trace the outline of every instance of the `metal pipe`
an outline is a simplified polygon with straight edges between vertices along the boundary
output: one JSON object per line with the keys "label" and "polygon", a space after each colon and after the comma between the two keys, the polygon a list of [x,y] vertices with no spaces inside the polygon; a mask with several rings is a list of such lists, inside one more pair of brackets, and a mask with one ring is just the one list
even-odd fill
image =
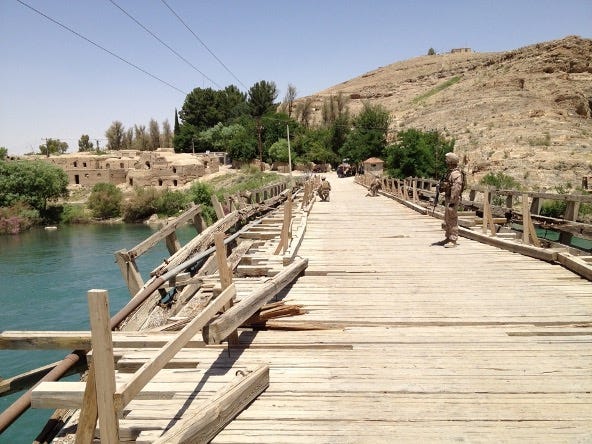
{"label": "metal pipe", "polygon": [[66,374],[70,368],[77,364],[85,356],[75,352],[68,355],[61,361],[34,386],[22,395],[6,409],[0,414],[0,435],[31,406],[31,393],[34,387],[41,382],[48,381],[56,381]]}
{"label": "metal pipe", "polygon": [[[135,309],[165,282],[182,271],[215,252],[215,246],[184,262],[165,274],[156,278],[143,288],[117,313],[112,317],[110,323],[111,329],[115,328]],[[31,404],[31,394],[33,386],[0,414],[0,435],[29,408]],[[59,380],[64,374],[81,360],[81,356],[85,356],[86,351],[76,350],[68,355],[56,364],[57,365],[35,384],[48,381],[51,382]],[[260,219],[246,225],[240,230],[225,239],[226,244],[237,238],[241,233],[261,222]]]}

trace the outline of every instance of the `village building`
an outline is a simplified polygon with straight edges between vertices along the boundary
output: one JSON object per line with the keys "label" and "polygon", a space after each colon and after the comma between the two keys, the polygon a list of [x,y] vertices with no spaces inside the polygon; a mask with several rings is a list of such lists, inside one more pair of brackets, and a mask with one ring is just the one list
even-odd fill
{"label": "village building", "polygon": [[383,174],[384,164],[383,160],[375,157],[371,157],[363,162],[363,166],[365,174],[372,174],[377,176],[381,176]]}
{"label": "village building", "polygon": [[68,176],[69,185],[78,185],[86,187],[91,187],[98,183],[110,183],[116,185],[168,187],[182,187],[203,176],[214,173],[219,171],[220,159],[226,159],[218,153],[175,153],[172,148],[160,148],[154,151],[125,150],[117,151],[109,151],[104,154],[84,153],[66,154],[39,158],[62,168]]}

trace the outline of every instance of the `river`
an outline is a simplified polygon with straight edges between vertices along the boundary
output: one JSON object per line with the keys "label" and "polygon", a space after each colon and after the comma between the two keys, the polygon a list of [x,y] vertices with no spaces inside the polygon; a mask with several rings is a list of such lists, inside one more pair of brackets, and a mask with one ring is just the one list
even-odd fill
{"label": "river", "polygon": [[[114,258],[113,252],[123,249],[130,249],[152,234],[155,230],[145,225],[78,225],[62,227],[55,231],[36,229],[21,234],[0,236],[0,331],[9,330],[90,330],[86,293],[91,289],[105,289],[109,291],[110,309],[113,315],[129,300],[130,296]],[[60,351],[0,351],[0,378],[7,378],[58,360],[68,354],[70,350]],[[0,436],[0,443],[12,444],[31,443],[35,438],[53,411],[30,409]],[[136,262],[145,281],[150,273],[169,254],[162,242],[141,258]],[[183,245],[196,232],[188,227],[178,231],[179,240]],[[0,411],[4,410],[23,393],[0,398]]]}

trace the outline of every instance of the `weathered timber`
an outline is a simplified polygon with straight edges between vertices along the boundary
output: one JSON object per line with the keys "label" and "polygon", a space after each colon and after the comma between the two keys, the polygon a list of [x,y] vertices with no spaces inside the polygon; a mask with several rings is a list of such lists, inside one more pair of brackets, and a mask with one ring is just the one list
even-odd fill
{"label": "weathered timber", "polygon": [[[7,396],[31,387],[52,370],[58,363],[49,364],[5,379],[0,379],[0,397]],[[80,363],[65,372],[64,376],[69,376],[73,374],[78,373],[83,369],[85,363]],[[90,341],[90,334],[89,336],[89,343]]]}
{"label": "weathered timber", "polygon": [[260,395],[269,385],[269,367],[264,365],[256,369],[237,372],[237,378],[230,384],[219,391],[199,408],[195,410],[190,410],[184,414],[184,418],[153,443],[155,444],[197,442],[209,442],[234,418],[248,405]]}
{"label": "weathered timber", "polygon": [[286,286],[294,280],[308,265],[308,259],[300,258],[287,267],[273,278],[244,298],[218,318],[206,326],[202,331],[203,337],[206,344],[219,343],[225,339],[229,334],[237,328]]}
{"label": "weathered timber", "polygon": [[142,388],[178,351],[182,349],[189,340],[226,304],[236,295],[236,287],[232,284],[227,288],[198,315],[187,325],[182,329],[178,335],[164,346],[159,354],[152,360],[148,362],[125,384],[117,389],[114,396],[115,400],[115,404],[118,411],[122,410],[130,401]]}

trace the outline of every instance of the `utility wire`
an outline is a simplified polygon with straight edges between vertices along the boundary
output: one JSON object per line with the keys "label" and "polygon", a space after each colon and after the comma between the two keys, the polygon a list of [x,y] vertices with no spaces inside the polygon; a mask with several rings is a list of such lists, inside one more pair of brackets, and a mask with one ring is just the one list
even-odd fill
{"label": "utility wire", "polygon": [[165,0],[160,1],[170,10],[172,14],[176,16],[177,18],[186,28],[217,61],[224,67],[226,71],[232,75],[237,82],[244,87],[247,91],[248,89],[241,81],[209,48],[182,19],[167,3]]}
{"label": "utility wire", "polygon": [[114,57],[138,70],[156,80],[166,85],[182,94],[187,95],[187,92],[180,89],[140,67],[107,49],[86,37],[69,27],[52,18],[21,0],[16,0],[16,1],[52,22],[98,48],[106,52]]}
{"label": "utility wire", "polygon": [[139,26],[147,32],[154,38],[178,57],[200,74],[207,79],[214,85],[221,89],[220,85],[219,85],[190,62],[175,50],[163,41],[156,35],[125,10],[120,6],[113,0],[109,1]]}

